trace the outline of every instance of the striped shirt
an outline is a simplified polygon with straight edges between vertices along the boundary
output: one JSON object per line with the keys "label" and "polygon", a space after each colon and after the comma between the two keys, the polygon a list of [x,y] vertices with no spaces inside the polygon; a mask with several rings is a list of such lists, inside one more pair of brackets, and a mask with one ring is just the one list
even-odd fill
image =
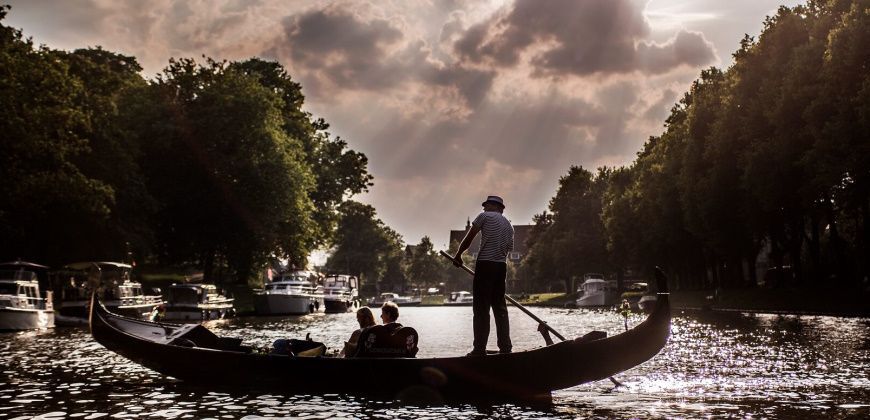
{"label": "striped shirt", "polygon": [[479,214],[472,223],[475,226],[480,228],[481,236],[481,240],[479,252],[477,256],[477,261],[484,261],[505,262],[507,257],[508,252],[513,251],[514,239],[514,230],[512,225],[501,213],[493,211],[486,211]]}

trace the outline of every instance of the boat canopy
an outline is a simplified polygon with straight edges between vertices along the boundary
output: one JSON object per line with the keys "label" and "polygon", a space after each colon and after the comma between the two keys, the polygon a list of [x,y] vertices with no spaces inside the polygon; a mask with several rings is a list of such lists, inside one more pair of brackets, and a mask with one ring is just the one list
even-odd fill
{"label": "boat canopy", "polygon": [[47,269],[50,267],[30,262],[22,261],[11,261],[9,262],[4,262],[0,263],[0,268],[5,268],[9,267],[16,268],[23,267],[21,268],[43,269]]}
{"label": "boat canopy", "polygon": [[100,262],[78,262],[65,265],[64,267],[69,269],[76,270],[86,270],[91,268],[95,265],[101,269],[107,268],[124,269],[132,269],[132,266],[128,264],[116,262],[110,262],[102,261]]}

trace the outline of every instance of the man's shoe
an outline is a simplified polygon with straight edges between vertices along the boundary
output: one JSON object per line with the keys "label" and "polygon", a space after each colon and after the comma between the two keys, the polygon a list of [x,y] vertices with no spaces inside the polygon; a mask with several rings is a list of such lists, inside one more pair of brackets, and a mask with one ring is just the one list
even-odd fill
{"label": "man's shoe", "polygon": [[474,350],[471,352],[467,353],[466,357],[477,356],[485,356],[487,353],[484,351]]}
{"label": "man's shoe", "polygon": [[506,349],[508,350],[499,350],[499,353],[502,354],[507,354],[512,353],[512,350],[510,349]]}

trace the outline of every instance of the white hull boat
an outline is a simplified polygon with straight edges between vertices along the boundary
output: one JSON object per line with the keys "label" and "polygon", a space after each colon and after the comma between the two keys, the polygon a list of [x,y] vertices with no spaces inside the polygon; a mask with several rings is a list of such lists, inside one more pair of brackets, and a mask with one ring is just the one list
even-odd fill
{"label": "white hull boat", "polygon": [[401,296],[395,293],[382,293],[379,297],[370,299],[368,303],[373,307],[380,307],[384,303],[389,301],[395,303],[399,306],[419,306],[423,300],[418,297]]}
{"label": "white hull boat", "polygon": [[356,276],[342,275],[329,275],[324,280],[324,301],[326,313],[341,313],[353,311],[359,308],[358,282]]}
{"label": "white hull boat", "polygon": [[168,302],[163,306],[163,320],[187,321],[196,322],[207,320],[223,319],[233,316],[235,312],[233,305],[234,299],[224,296],[213,284],[173,284],[168,290]]}
{"label": "white hull boat", "polygon": [[264,290],[256,293],[254,297],[255,311],[261,315],[301,315],[325,311],[324,292],[322,286],[317,286],[307,276],[295,274],[283,275],[277,280],[267,284]]}
{"label": "white hull boat", "polygon": [[47,270],[47,267],[36,264],[18,261],[18,262],[0,264],[0,330],[8,331],[53,328],[55,323],[51,292],[46,292],[44,298],[40,293],[37,270]]}
{"label": "white hull boat", "polygon": [[604,280],[603,276],[599,274],[586,274],[584,277],[585,280],[578,289],[580,295],[576,301],[576,307],[600,307],[611,306],[615,304],[618,298],[616,285],[611,282]]}
{"label": "white hull boat", "polygon": [[323,297],[296,295],[269,294],[256,296],[255,301],[256,313],[266,315],[301,315],[325,311],[325,306]]}
{"label": "white hull boat", "polygon": [[473,306],[473,294],[469,292],[465,291],[460,291],[458,292],[453,292],[444,300],[444,305],[449,306]]}
{"label": "white hull boat", "polygon": [[638,302],[638,307],[642,312],[647,314],[652,313],[655,307],[655,304],[657,300],[657,296],[654,294],[649,294],[641,297]]}
{"label": "white hull boat", "polygon": [[53,328],[55,325],[54,314],[53,310],[27,309],[23,309],[4,307],[0,307],[0,330],[24,330]]}
{"label": "white hull boat", "polygon": [[81,262],[67,265],[55,274],[62,285],[59,309],[60,319],[64,325],[77,325],[75,318],[87,320],[92,290],[96,290],[97,298],[104,302],[105,306],[115,313],[134,318],[151,320],[155,319],[158,312],[158,307],[164,303],[160,295],[145,295],[141,284],[131,280],[132,265],[115,262]]}

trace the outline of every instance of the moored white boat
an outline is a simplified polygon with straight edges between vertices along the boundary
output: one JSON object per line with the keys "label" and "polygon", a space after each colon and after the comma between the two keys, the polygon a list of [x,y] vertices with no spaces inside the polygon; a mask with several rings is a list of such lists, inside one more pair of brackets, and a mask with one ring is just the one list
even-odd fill
{"label": "moored white boat", "polygon": [[160,295],[145,295],[140,283],[131,280],[132,265],[115,262],[80,262],[66,265],[64,269],[55,273],[56,282],[61,283],[61,294],[58,312],[65,320],[86,319],[89,312],[89,306],[92,290],[96,290],[97,297],[113,312],[126,316],[141,319],[153,319],[157,314],[157,307],[164,303]]}
{"label": "moored white boat", "polygon": [[18,261],[0,264],[0,330],[21,330],[53,328],[55,324],[50,291],[45,292],[45,296],[41,295],[37,274],[35,270],[46,270],[47,267],[36,264]]}
{"label": "moored white boat", "polygon": [[282,275],[276,280],[266,284],[265,289],[256,293],[254,297],[255,309],[258,314],[265,315],[300,315],[318,312],[324,312],[325,308],[323,287],[315,284],[308,276],[292,273]]}
{"label": "moored white boat", "polygon": [[233,305],[234,299],[223,295],[214,284],[174,284],[167,289],[168,296],[167,301],[163,308],[163,319],[170,320],[190,321],[197,322],[206,320],[221,319],[233,316],[235,313]]}
{"label": "moored white boat", "polygon": [[356,310],[359,306],[358,280],[355,276],[343,275],[327,275],[324,280],[324,300],[326,313],[341,313]]}
{"label": "moored white boat", "polygon": [[638,306],[640,310],[644,313],[649,314],[654,310],[657,299],[657,296],[654,294],[647,294],[643,296],[638,300]]}
{"label": "moored white boat", "polygon": [[395,293],[389,292],[381,293],[378,297],[370,299],[368,302],[369,306],[377,307],[388,301],[393,302],[400,306],[417,306],[421,304],[422,300],[420,297],[406,296],[401,296]]}
{"label": "moored white boat", "polygon": [[576,301],[576,307],[595,307],[610,306],[616,303],[617,297],[616,285],[611,282],[606,281],[601,274],[589,273],[584,276],[584,281],[578,289],[580,295]]}
{"label": "moored white boat", "polygon": [[469,306],[473,305],[473,294],[469,292],[465,291],[460,291],[456,292],[452,292],[444,301],[444,305],[453,306]]}

